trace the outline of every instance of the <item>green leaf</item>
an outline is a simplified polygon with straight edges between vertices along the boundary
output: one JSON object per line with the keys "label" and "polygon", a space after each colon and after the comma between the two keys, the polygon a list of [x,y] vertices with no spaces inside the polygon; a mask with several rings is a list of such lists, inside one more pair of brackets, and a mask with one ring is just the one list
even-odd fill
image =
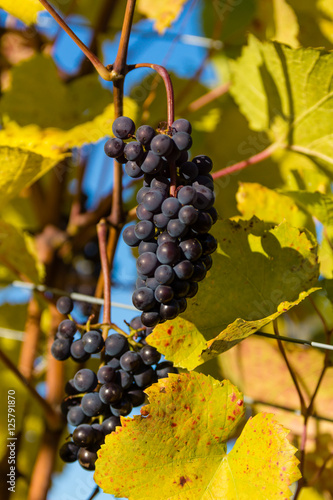
{"label": "green leaf", "polygon": [[27,24],[32,24],[37,22],[37,16],[39,12],[44,11],[44,8],[41,3],[37,0],[26,0],[19,2],[13,2],[10,0],[0,0],[0,8],[4,9],[10,14],[14,16],[22,21]]}
{"label": "green leaf", "polygon": [[313,291],[312,287],[316,284],[319,272],[316,253],[317,245],[310,233],[290,226],[286,221],[277,226],[260,221],[254,216],[250,221],[240,221],[226,220],[215,224],[213,232],[219,243],[217,251],[213,257],[213,266],[204,281],[200,283],[198,295],[189,302],[188,308],[181,318],[158,325],[147,340],[169,359],[173,360],[177,366],[192,369],[207,360],[230,348],[297,304]]}
{"label": "green leaf", "polygon": [[295,201],[297,204],[299,206],[318,219],[322,224],[327,225],[333,225],[333,195],[329,194],[325,194],[317,192],[297,191],[288,191],[282,190],[281,192]]}
{"label": "green leaf", "polygon": [[[297,468],[298,460],[294,457],[295,449],[286,438],[288,431],[274,421],[272,415],[262,414],[248,421],[232,452],[226,456],[226,441],[244,413],[241,393],[228,381],[219,382],[211,377],[194,372],[186,374],[176,375],[172,374],[146,390],[149,397],[149,405],[141,408],[141,416],[121,419],[122,427],[106,437],[106,443],[98,453],[99,457],[96,464],[95,481],[105,492],[120,497],[126,496],[130,500],[144,500],[148,498],[166,500],[171,498],[205,500],[211,499],[222,500],[239,498],[280,499],[280,491],[288,498],[292,495],[287,485],[301,477]],[[149,466],[149,479],[142,481],[142,474]],[[255,491],[255,496],[246,496],[249,488],[251,493]],[[123,481],[125,471],[129,480]]]}
{"label": "green leaf", "polygon": [[333,136],[332,132],[333,120],[333,91],[331,85],[333,70],[333,54],[314,49],[292,49],[278,43],[261,43],[251,35],[248,46],[244,48],[242,55],[238,60],[232,63],[233,82],[231,92],[242,112],[248,118],[252,130],[263,130],[269,132],[272,140],[276,142],[283,148],[288,148],[299,153],[307,155],[326,166],[329,170],[333,172]]}
{"label": "green leaf", "polygon": [[4,267],[8,268],[15,277],[22,275],[30,279],[32,282],[37,283],[43,280],[44,274],[44,267],[38,262],[36,250],[34,245],[34,241],[31,236],[17,228],[5,222],[0,220],[0,262]]}

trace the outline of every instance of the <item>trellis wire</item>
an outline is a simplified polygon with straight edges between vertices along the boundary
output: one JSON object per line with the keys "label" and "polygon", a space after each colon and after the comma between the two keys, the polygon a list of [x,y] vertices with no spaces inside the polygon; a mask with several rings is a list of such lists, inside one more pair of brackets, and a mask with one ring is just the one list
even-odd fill
{"label": "trellis wire", "polygon": [[[104,299],[94,297],[74,292],[68,293],[62,290],[55,288],[50,288],[43,285],[36,285],[36,284],[18,281],[14,281],[11,285],[30,290],[36,290],[42,292],[49,292],[55,295],[64,296],[68,296],[75,300],[93,304],[104,305]],[[282,341],[300,344],[314,348],[333,351],[333,345],[315,342],[303,339],[299,339],[282,336],[277,337],[276,335],[263,332],[254,332],[255,335],[261,336],[277,340],[277,338]],[[117,302],[111,301],[111,306],[138,312],[137,309],[133,306]]]}

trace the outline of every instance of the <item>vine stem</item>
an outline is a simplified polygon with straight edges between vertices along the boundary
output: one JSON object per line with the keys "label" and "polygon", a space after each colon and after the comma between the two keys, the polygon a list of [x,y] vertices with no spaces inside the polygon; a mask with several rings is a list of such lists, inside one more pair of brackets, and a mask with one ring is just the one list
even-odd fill
{"label": "vine stem", "polygon": [[99,247],[100,257],[102,269],[104,286],[104,300],[103,319],[103,323],[107,324],[111,324],[111,288],[110,271],[109,262],[107,254],[107,236],[108,230],[106,221],[103,218],[97,225],[97,232]]}
{"label": "vine stem", "polygon": [[287,147],[279,143],[274,143],[270,145],[270,146],[259,153],[247,159],[225,168],[218,171],[212,173],[212,177],[215,179],[232,174],[243,169],[247,168],[247,167],[258,163],[272,156],[275,151],[280,148],[284,149]]}

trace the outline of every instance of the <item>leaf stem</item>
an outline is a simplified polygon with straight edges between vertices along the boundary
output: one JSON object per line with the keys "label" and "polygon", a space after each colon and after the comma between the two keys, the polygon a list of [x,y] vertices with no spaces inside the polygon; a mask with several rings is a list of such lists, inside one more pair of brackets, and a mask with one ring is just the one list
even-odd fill
{"label": "leaf stem", "polygon": [[104,290],[104,300],[103,319],[103,323],[107,324],[111,323],[111,288],[110,271],[109,262],[107,254],[107,236],[108,230],[106,221],[103,218],[97,225],[97,233],[99,245],[100,258],[101,262],[103,276]]}
{"label": "leaf stem", "polygon": [[39,0],[40,2],[61,27],[72,39],[91,62],[100,76],[107,81],[111,81],[112,77],[109,71],[102,63],[97,56],[93,54],[90,50],[77,36],[49,3],[47,0]]}
{"label": "leaf stem", "polygon": [[225,168],[218,171],[212,173],[212,177],[215,179],[232,174],[243,169],[247,167],[258,163],[270,157],[276,150],[280,148],[285,149],[286,146],[279,143],[274,143],[262,151],[251,157],[247,159]]}

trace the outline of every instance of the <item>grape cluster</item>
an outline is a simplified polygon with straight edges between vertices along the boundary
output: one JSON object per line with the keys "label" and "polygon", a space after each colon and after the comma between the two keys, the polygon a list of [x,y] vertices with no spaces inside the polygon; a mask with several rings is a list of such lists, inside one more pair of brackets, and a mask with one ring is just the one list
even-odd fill
{"label": "grape cluster", "polygon": [[[65,443],[60,449],[60,456],[62,460],[69,463],[78,460],[83,469],[94,470],[98,450],[105,440],[105,436],[114,431],[116,427],[121,425],[120,416],[127,416],[134,407],[142,406],[146,398],[143,390],[161,378],[167,377],[169,373],[178,373],[171,362],[165,361],[160,362],[161,354],[153,347],[145,343],[145,338],[151,331],[142,325],[140,317],[136,317],[131,321],[130,326],[131,331],[136,330],[135,338],[141,342],[142,347],[130,345],[126,336],[118,333],[112,333],[104,340],[100,330],[92,330],[84,332],[81,339],[73,341],[73,337],[77,329],[76,323],[69,319],[61,322],[51,350],[54,357],[60,361],[71,357],[76,361],[81,363],[88,360],[91,355],[105,349],[105,360],[96,373],[88,368],[82,368],[78,370],[73,379],[69,380],[65,387],[66,396],[62,403],[61,408],[69,424],[75,427],[72,436],[72,440]],[[57,309],[63,314],[70,314],[73,308],[73,303],[69,297],[61,297],[57,302]]]}
{"label": "grape cluster", "polygon": [[[156,133],[152,127],[144,125],[135,130],[135,123],[129,117],[119,117],[114,122],[112,128],[115,137],[107,141],[105,145],[106,154],[124,164],[127,174],[135,178],[144,176],[143,186],[137,193],[137,215],[139,222],[126,228],[123,233],[124,242],[131,247],[138,247],[139,255],[136,265],[138,276],[132,299],[134,306],[142,312],[141,317],[142,324],[152,328],[162,321],[173,319],[186,310],[188,298],[194,297],[198,290],[198,282],[202,281],[212,265],[211,254],[217,249],[217,242],[209,231],[217,219],[217,212],[213,206],[215,200],[213,179],[210,173],[213,166],[211,159],[205,155],[196,156],[189,161],[188,151],[192,145],[191,124],[185,119],[176,120],[168,133]],[[170,196],[171,169],[176,169],[177,177],[174,196]],[[125,144],[125,139],[137,139]]]}

